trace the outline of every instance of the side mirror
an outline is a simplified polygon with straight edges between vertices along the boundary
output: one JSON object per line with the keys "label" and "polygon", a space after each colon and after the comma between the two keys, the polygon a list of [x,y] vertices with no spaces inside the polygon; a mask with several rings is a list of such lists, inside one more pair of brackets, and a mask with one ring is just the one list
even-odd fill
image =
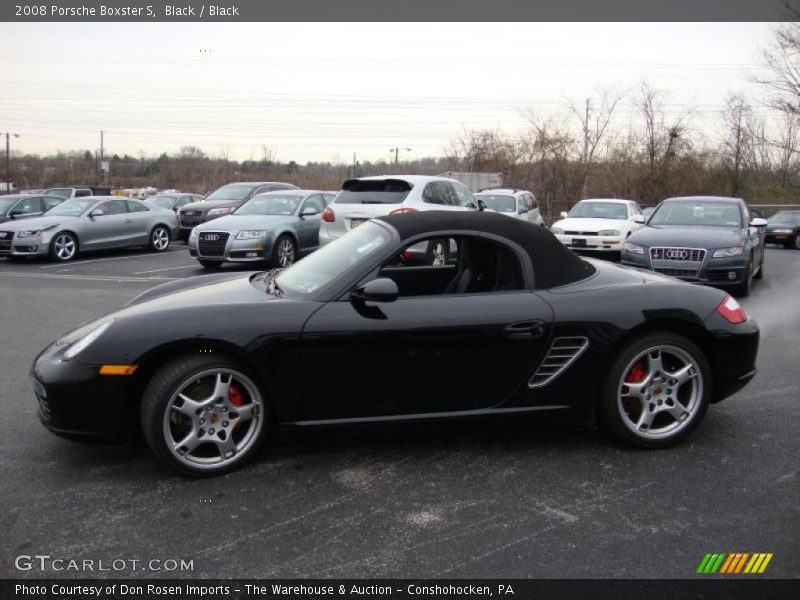
{"label": "side mirror", "polygon": [[102,209],[98,208],[93,210],[88,215],[90,219],[94,219],[95,217],[102,216],[104,215],[104,211]]}
{"label": "side mirror", "polygon": [[172,209],[173,212],[177,213],[179,210],[179,208],[177,206],[173,206]]}
{"label": "side mirror", "polygon": [[371,281],[360,287],[354,289],[351,293],[351,299],[362,302],[366,301],[381,302],[392,302],[396,301],[399,295],[399,290],[397,285],[392,279],[386,278],[379,278]]}
{"label": "side mirror", "polygon": [[568,213],[566,211],[562,211],[560,214],[560,218],[566,218],[568,217]]}
{"label": "side mirror", "polygon": [[754,227],[763,227],[767,226],[768,223],[766,219],[756,217],[758,218],[752,218],[750,225]]}
{"label": "side mirror", "polygon": [[10,219],[14,219],[18,217],[23,215],[25,213],[21,210],[12,210],[8,215]]}
{"label": "side mirror", "polygon": [[479,211],[483,211],[487,209],[487,204],[482,199],[478,199],[477,202]]}
{"label": "side mirror", "polygon": [[642,215],[636,214],[638,215],[634,215],[632,219],[635,223],[639,224],[643,224],[646,222],[646,218]]}
{"label": "side mirror", "polygon": [[300,217],[301,217],[313,216],[321,214],[319,210],[313,207],[304,207],[300,215]]}

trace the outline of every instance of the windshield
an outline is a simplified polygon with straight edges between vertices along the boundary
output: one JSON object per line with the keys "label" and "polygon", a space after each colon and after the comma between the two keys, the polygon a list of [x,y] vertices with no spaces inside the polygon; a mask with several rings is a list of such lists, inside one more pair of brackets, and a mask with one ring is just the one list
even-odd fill
{"label": "windshield", "polygon": [[294,214],[303,197],[300,195],[257,195],[236,210],[234,214],[241,215],[290,215]]}
{"label": "windshield", "polygon": [[412,188],[411,184],[403,180],[389,179],[379,180],[354,180],[346,181],[343,190],[335,197],[334,204],[399,204],[403,202]]}
{"label": "windshield", "polygon": [[206,198],[206,200],[213,201],[236,201],[245,200],[257,186],[253,184],[229,184],[218,189]]}
{"label": "windshield", "polygon": [[66,199],[71,198],[73,189],[71,188],[54,188],[46,190],[46,194],[59,196]]}
{"label": "windshield", "polygon": [[648,225],[690,225],[705,226],[742,227],[740,206],[735,202],[692,200],[674,200],[663,202],[649,220]]}
{"label": "windshield", "polygon": [[627,213],[627,208],[626,204],[608,202],[582,201],[577,204],[568,214],[568,218],[596,218],[624,220],[628,218]]}
{"label": "windshield", "polygon": [[96,200],[78,199],[72,199],[65,201],[53,208],[47,211],[47,216],[79,216],[91,207],[97,202]]}
{"label": "windshield", "polygon": [[278,285],[285,291],[301,294],[310,294],[343,275],[346,271],[387,245],[391,239],[391,235],[385,227],[373,222],[367,222],[316,251],[305,258],[295,263],[280,274],[277,278]]}
{"label": "windshield", "polygon": [[516,200],[513,196],[503,195],[498,195],[480,194],[475,196],[476,199],[483,200],[487,206],[487,208],[498,212],[516,212]]}
{"label": "windshield", "polygon": [[162,208],[167,209],[171,209],[176,201],[176,197],[172,196],[154,196],[148,199],[147,199],[146,203],[152,205]]}
{"label": "windshield", "polygon": [[19,197],[15,197],[11,198],[0,198],[0,215],[4,215],[12,205],[16,203],[19,199]]}
{"label": "windshield", "polygon": [[768,219],[768,223],[772,224],[779,223],[791,224],[795,225],[800,224],[800,212],[779,212],[772,216]]}

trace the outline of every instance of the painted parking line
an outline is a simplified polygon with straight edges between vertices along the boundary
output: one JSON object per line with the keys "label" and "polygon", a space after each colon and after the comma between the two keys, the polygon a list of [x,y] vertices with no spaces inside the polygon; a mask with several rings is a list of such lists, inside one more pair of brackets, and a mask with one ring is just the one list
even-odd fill
{"label": "painted parking line", "polygon": [[154,276],[148,277],[114,276],[71,275],[67,274],[54,274],[7,272],[0,272],[0,277],[11,277],[57,279],[62,279],[92,281],[129,282],[147,282],[156,283],[178,280],[182,278],[172,277]]}
{"label": "painted parking line", "polygon": [[188,253],[188,249],[181,249],[179,250],[168,250],[162,253],[145,253],[141,254],[117,256],[94,259],[75,261],[46,265],[38,267],[40,269],[65,268],[85,264],[106,261],[121,260],[146,257],[152,258],[166,254],[181,253]]}
{"label": "painted parking line", "polygon": [[138,272],[134,272],[133,275],[141,275],[151,273],[184,269],[191,268],[199,268],[199,264],[191,264],[187,265],[166,268],[150,270]]}

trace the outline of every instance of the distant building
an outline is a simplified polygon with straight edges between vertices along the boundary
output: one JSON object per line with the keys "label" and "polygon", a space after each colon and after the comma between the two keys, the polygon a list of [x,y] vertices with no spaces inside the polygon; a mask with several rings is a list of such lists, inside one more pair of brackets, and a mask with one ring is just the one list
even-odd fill
{"label": "distant building", "polygon": [[10,189],[9,190],[9,185],[5,182],[0,182],[0,193],[9,193],[18,191],[18,190],[17,186],[13,183],[10,184]]}

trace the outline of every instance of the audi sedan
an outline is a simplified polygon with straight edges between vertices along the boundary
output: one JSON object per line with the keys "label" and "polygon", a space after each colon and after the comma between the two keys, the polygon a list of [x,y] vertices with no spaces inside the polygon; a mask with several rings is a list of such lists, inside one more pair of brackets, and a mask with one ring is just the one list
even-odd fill
{"label": "audi sedan", "polygon": [[764,274],[764,231],[767,221],[760,218],[751,219],[746,204],[739,198],[699,196],[672,198],[662,201],[649,219],[646,226],[633,234],[626,241],[621,259],[623,264],[649,269],[690,282],[730,288],[739,296],[749,296],[754,279],[761,279]]}
{"label": "audi sedan", "polygon": [[299,190],[266,193],[255,196],[229,215],[198,226],[193,229],[188,241],[191,256],[196,257],[202,266],[208,268],[218,268],[225,262],[263,263],[277,267],[288,267],[296,260],[318,248],[321,214],[326,205],[324,194],[318,191]]}
{"label": "audi sedan", "polygon": [[0,224],[13,220],[32,218],[40,216],[45,212],[63,202],[63,197],[38,194],[15,194],[0,197]]}
{"label": "audi sedan", "polygon": [[792,248],[800,250],[800,211],[796,210],[780,211],[769,218],[765,230],[765,242],[770,243],[781,244],[788,248]]}
{"label": "audi sedan", "polygon": [[[153,452],[176,471],[197,476],[217,475],[235,469],[257,454],[259,447],[282,430],[557,413],[598,423],[620,440],[642,449],[675,445],[697,428],[708,408],[742,388],[754,375],[760,330],[735,300],[719,289],[690,285],[662,275],[578,257],[542,227],[494,213],[429,211],[375,217],[284,270],[220,273],[170,282],[146,291],[125,307],[59,337],[35,359],[31,374],[41,422],[55,434],[86,441],[123,444],[139,431]],[[396,260],[409,246],[437,239],[451,240],[458,248],[456,263],[407,267]]]}
{"label": "audi sedan", "polygon": [[139,201],[111,196],[93,196],[65,200],[40,217],[0,224],[0,255],[13,259],[29,257],[48,257],[55,261],[67,262],[74,259],[82,252],[137,246],[145,246],[156,252],[165,252],[177,231],[177,220],[173,212],[160,209],[151,209]]}

